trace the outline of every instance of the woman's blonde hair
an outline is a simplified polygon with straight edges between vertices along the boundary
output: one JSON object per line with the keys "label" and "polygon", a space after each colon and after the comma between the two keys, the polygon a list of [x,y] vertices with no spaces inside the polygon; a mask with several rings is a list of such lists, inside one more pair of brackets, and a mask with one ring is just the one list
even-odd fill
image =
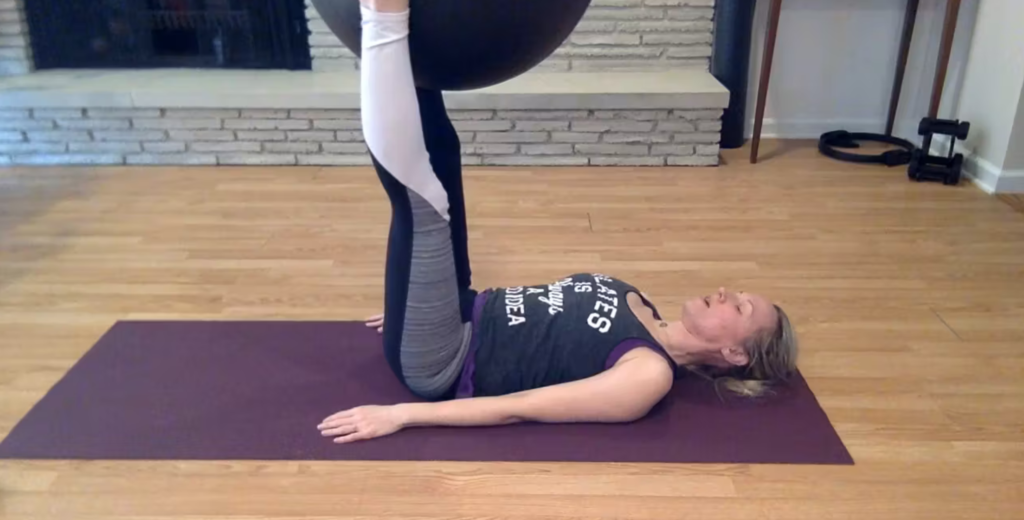
{"label": "woman's blonde hair", "polygon": [[714,381],[717,390],[720,384],[733,393],[745,397],[759,397],[769,392],[773,384],[785,381],[795,372],[799,347],[796,335],[788,316],[780,306],[774,305],[778,317],[774,327],[760,331],[749,338],[744,346],[749,358],[748,364],[725,371],[707,373],[700,370],[693,371]]}

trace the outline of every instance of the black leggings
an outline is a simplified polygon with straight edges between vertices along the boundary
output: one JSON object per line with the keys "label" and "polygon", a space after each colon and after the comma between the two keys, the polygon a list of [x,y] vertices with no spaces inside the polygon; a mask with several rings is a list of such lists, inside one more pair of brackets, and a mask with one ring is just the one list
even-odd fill
{"label": "black leggings", "polygon": [[[409,306],[409,291],[414,259],[414,206],[423,206],[422,201],[412,200],[418,196],[397,180],[374,158],[375,169],[392,205],[392,217],[388,242],[385,284],[385,320],[383,339],[385,355],[391,368],[398,378],[415,393],[431,399],[443,399],[453,397],[455,385],[428,389],[418,388],[415,382],[408,380],[409,360],[418,354],[410,354],[408,345],[403,368],[403,338],[407,330],[407,310]],[[459,305],[462,323],[471,322],[473,305],[477,292],[471,289],[471,278],[465,208],[462,180],[461,146],[457,133],[448,116],[441,92],[416,88],[416,95],[419,105],[424,137],[432,168],[447,193],[451,249],[457,283]],[[460,359],[438,359],[432,363],[462,363]]]}

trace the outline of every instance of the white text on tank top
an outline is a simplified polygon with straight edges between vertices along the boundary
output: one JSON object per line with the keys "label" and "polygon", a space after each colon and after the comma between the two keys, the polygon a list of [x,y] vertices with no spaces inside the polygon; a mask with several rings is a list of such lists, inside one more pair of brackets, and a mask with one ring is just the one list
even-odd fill
{"label": "white text on tank top", "polygon": [[563,291],[571,287],[575,293],[586,293],[596,291],[596,299],[593,311],[587,316],[587,324],[592,328],[606,334],[611,328],[614,320],[618,314],[619,296],[616,291],[601,283],[613,281],[609,277],[599,274],[593,274],[593,282],[584,281],[574,283],[571,277],[563,279],[549,285],[545,289],[533,287],[513,287],[505,290],[505,307],[509,327],[522,324],[527,321],[526,306],[532,303],[547,305],[549,315],[555,315],[564,311]]}

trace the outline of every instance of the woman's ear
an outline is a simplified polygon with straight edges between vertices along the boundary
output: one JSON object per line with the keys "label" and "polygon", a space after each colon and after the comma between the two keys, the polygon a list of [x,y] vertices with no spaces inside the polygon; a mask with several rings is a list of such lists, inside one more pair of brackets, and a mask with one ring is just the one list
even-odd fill
{"label": "woman's ear", "polygon": [[731,346],[722,349],[721,353],[724,359],[730,364],[736,366],[745,366],[751,361],[745,349],[741,346]]}

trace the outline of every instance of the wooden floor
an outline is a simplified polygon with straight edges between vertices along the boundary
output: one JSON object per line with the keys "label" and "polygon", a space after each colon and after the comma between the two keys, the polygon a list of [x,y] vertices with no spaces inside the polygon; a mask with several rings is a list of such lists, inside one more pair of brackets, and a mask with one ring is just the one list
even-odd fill
{"label": "wooden floor", "polygon": [[1006,194],[1004,195],[999,195],[998,197],[1019,212],[1024,213],[1024,195],[1018,194]]}
{"label": "wooden floor", "polygon": [[[611,273],[639,285],[663,310],[723,285],[767,293],[788,309],[803,340],[802,369],[856,461],[853,467],[741,465],[457,463],[49,462],[0,461],[0,510],[4,519],[217,520],[325,518],[652,519],[1024,519],[1024,215],[971,185],[910,184],[901,170],[846,164],[821,158],[812,146],[766,143],[761,164],[748,165],[745,150],[729,151],[718,169],[472,169],[465,173],[476,286],[542,283],[579,270]],[[0,169],[0,437],[6,433],[116,319],[359,319],[379,309],[389,209],[383,192],[367,168],[74,168]]]}

